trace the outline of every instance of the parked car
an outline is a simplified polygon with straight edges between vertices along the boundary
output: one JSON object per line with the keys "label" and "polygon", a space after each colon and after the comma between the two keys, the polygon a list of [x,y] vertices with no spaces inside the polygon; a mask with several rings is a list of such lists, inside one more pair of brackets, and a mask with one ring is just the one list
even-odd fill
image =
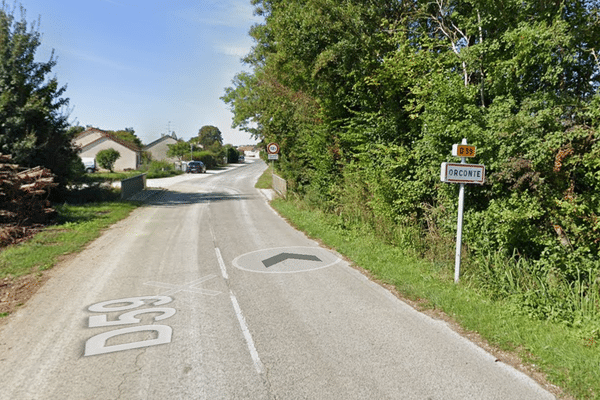
{"label": "parked car", "polygon": [[94,173],[97,169],[96,162],[95,158],[88,158],[84,157],[81,159],[84,166],[85,172],[90,173]]}
{"label": "parked car", "polygon": [[205,173],[206,171],[206,167],[203,162],[199,161],[192,161],[187,164],[186,173]]}

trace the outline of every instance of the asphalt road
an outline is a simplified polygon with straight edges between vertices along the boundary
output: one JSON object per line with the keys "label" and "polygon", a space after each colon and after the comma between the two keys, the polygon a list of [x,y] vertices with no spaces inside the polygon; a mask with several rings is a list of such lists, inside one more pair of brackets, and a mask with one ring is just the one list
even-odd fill
{"label": "asphalt road", "polygon": [[289,226],[270,207],[254,184],[266,165],[259,161],[215,174],[192,175],[159,182],[170,189],[155,197],[125,220],[115,225],[79,255],[57,268],[45,286],[0,329],[0,399],[462,399],[549,399],[554,397],[523,374],[506,365],[451,330],[445,323],[420,314],[347,265],[343,260]]}

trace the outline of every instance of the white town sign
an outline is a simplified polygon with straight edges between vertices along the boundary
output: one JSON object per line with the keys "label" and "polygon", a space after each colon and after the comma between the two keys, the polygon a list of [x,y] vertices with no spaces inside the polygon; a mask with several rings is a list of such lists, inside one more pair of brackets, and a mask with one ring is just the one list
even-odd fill
{"label": "white town sign", "polygon": [[479,184],[483,185],[485,182],[485,165],[449,163],[445,162],[441,166],[441,181],[448,183],[466,183]]}

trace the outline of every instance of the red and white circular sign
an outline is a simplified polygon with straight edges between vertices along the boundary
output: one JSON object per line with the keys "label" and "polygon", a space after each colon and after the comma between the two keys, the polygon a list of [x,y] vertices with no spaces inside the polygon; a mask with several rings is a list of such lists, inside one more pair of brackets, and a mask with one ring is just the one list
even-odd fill
{"label": "red and white circular sign", "polygon": [[269,143],[267,147],[267,150],[268,154],[278,154],[280,149],[278,144],[276,143]]}

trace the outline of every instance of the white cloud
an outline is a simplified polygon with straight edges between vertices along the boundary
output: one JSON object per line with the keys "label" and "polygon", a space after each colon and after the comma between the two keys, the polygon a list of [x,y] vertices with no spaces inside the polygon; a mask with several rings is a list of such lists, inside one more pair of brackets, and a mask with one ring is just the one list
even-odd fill
{"label": "white cloud", "polygon": [[229,56],[234,56],[240,58],[240,59],[248,55],[251,49],[251,46],[245,46],[225,45],[221,45],[219,46],[215,46],[216,51],[221,54]]}
{"label": "white cloud", "polygon": [[262,21],[262,18],[252,14],[254,10],[251,4],[246,0],[210,1],[204,0],[201,4],[200,8],[181,9],[174,12],[177,17],[195,23],[211,26],[220,26],[234,28],[239,28],[242,26],[248,26]]}

